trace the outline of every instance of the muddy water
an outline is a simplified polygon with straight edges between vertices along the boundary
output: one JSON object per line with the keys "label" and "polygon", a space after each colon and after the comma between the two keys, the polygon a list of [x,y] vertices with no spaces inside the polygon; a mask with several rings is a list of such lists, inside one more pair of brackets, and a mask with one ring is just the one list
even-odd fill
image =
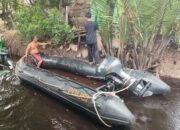
{"label": "muddy water", "polygon": [[[53,98],[47,95],[27,84],[16,86],[11,85],[7,82],[3,81],[0,86],[0,130],[104,130],[108,129],[97,123],[81,113],[74,110],[68,106]],[[155,96],[146,98],[138,98],[130,94],[120,95],[124,100],[129,108],[135,115],[137,119],[135,125],[131,127],[120,127],[107,130],[180,130],[180,81],[164,78],[165,81],[172,86],[172,92],[169,96],[163,97],[159,96]],[[76,77],[77,79],[80,77]]]}
{"label": "muddy water", "polygon": [[133,129],[131,130],[180,130],[180,80],[177,79],[163,78],[162,79],[171,86],[172,90],[171,94],[168,96],[155,96],[141,99],[137,98],[131,98],[125,99],[127,104],[132,111],[136,116],[136,123]]}

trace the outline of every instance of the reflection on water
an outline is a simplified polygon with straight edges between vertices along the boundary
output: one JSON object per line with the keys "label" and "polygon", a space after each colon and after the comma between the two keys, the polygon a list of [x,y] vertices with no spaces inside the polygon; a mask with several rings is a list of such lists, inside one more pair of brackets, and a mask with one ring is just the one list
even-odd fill
{"label": "reflection on water", "polygon": [[[70,107],[51,97],[45,94],[29,85],[25,84],[17,86],[14,86],[5,81],[3,81],[0,86],[0,130],[104,130],[108,129],[97,123],[81,113],[76,111]],[[177,80],[169,82],[167,78],[166,80],[170,83],[172,87],[172,92],[169,96],[165,97],[157,97],[157,96],[146,98],[138,98],[134,96],[128,97],[124,97],[125,102],[129,108],[135,115],[137,119],[136,124],[130,128],[126,128],[122,126],[121,128],[113,128],[116,130],[180,130],[180,91],[178,86],[177,86],[180,82]]]}

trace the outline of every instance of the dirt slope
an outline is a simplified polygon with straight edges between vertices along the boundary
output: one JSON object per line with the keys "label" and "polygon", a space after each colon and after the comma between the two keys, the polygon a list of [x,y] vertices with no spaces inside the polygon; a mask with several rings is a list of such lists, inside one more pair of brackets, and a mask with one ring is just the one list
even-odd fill
{"label": "dirt slope", "polygon": [[170,77],[175,78],[180,78],[180,52],[176,51],[178,50],[172,49],[168,49],[161,63],[161,65],[159,69],[159,74],[162,76]]}

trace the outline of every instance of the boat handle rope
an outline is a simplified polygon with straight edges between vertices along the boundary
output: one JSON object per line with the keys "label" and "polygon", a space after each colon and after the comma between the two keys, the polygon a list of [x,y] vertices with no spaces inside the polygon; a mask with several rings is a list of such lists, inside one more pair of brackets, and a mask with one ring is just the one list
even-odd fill
{"label": "boat handle rope", "polygon": [[[95,101],[98,96],[100,96],[101,94],[106,94],[102,92],[95,93],[92,97],[93,106],[94,106],[95,111],[100,121],[106,126],[108,127],[113,127],[105,122],[102,118],[97,109],[97,106]],[[108,94],[110,94],[109,92]],[[107,94],[107,93],[106,93]]]}

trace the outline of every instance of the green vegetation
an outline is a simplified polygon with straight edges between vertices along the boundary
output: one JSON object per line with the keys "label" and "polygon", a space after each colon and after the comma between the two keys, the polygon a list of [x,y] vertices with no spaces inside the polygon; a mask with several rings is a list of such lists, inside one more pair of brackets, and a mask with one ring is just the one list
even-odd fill
{"label": "green vegetation", "polygon": [[105,0],[92,0],[92,11],[94,18],[98,23],[102,31],[104,42],[107,50],[109,54],[119,57],[123,61],[125,65],[132,65],[128,67],[131,67],[137,69],[145,70],[150,68],[160,62],[165,49],[170,39],[170,37],[174,37],[178,31],[174,30],[179,21],[175,20],[180,16],[180,0],[150,0],[152,1],[146,0],[111,0],[113,1]]}
{"label": "green vegetation", "polygon": [[0,16],[3,20],[5,20],[9,28],[12,28],[13,24],[12,18],[12,14],[13,10],[14,10],[18,9],[20,4],[20,0],[0,0],[0,6],[1,4],[0,9],[2,12]]}
{"label": "green vegetation", "polygon": [[73,34],[72,34],[70,26],[66,23],[64,19],[62,6],[67,5],[69,1],[70,0],[26,0],[30,3],[26,4],[23,4],[21,0],[0,0],[0,2],[2,6],[2,12],[1,16],[6,22],[8,26],[8,27],[12,28],[14,27],[18,30],[19,30],[25,40],[29,40],[33,35],[37,35],[39,38],[44,40],[51,39],[52,43],[56,44],[65,43],[71,41]]}
{"label": "green vegetation", "polygon": [[[136,31],[133,33],[139,34],[141,38],[145,37],[148,35],[150,35],[156,31],[160,34],[163,35],[168,35],[169,33],[177,23],[176,19],[180,16],[180,1],[178,0],[150,0],[152,1],[146,0],[110,0],[112,1],[106,0],[92,0],[91,4],[93,16],[93,19],[98,22],[98,23],[102,30],[105,35],[103,35],[107,38],[106,36],[111,36],[111,31],[108,30],[110,30],[114,27],[116,29],[112,30],[112,32],[116,31],[121,30],[124,42],[129,42],[130,38],[132,38],[132,30]],[[121,24],[119,25],[116,24]]]}
{"label": "green vegetation", "polygon": [[[179,37],[180,31],[180,0],[88,0],[91,1],[91,11],[93,19],[99,24],[101,32],[104,45],[106,50],[108,54],[119,57],[126,66],[131,67],[137,69],[145,70],[150,68],[160,62],[164,52],[170,39],[171,38],[176,39],[176,42],[180,42]],[[4,19],[12,20],[12,25],[15,25],[16,29],[20,31],[24,38],[29,39],[33,35],[38,35],[42,40],[47,38],[52,40],[54,44],[58,44],[68,42],[73,38],[72,32],[69,26],[65,21],[64,14],[64,7],[70,4],[72,0],[29,0],[29,5],[22,4],[19,0],[0,0],[0,2],[2,5],[3,14],[2,15]]]}
{"label": "green vegetation", "polygon": [[64,43],[65,42],[71,40],[72,36],[72,34],[69,26],[64,20],[62,13],[56,8],[52,8],[42,12],[41,8],[38,6],[34,5],[30,8],[26,7],[23,7],[17,10],[16,11],[13,15],[14,20],[17,27],[27,40],[31,38],[31,36],[35,35],[39,37],[41,39],[47,38],[51,39],[54,44]]}

